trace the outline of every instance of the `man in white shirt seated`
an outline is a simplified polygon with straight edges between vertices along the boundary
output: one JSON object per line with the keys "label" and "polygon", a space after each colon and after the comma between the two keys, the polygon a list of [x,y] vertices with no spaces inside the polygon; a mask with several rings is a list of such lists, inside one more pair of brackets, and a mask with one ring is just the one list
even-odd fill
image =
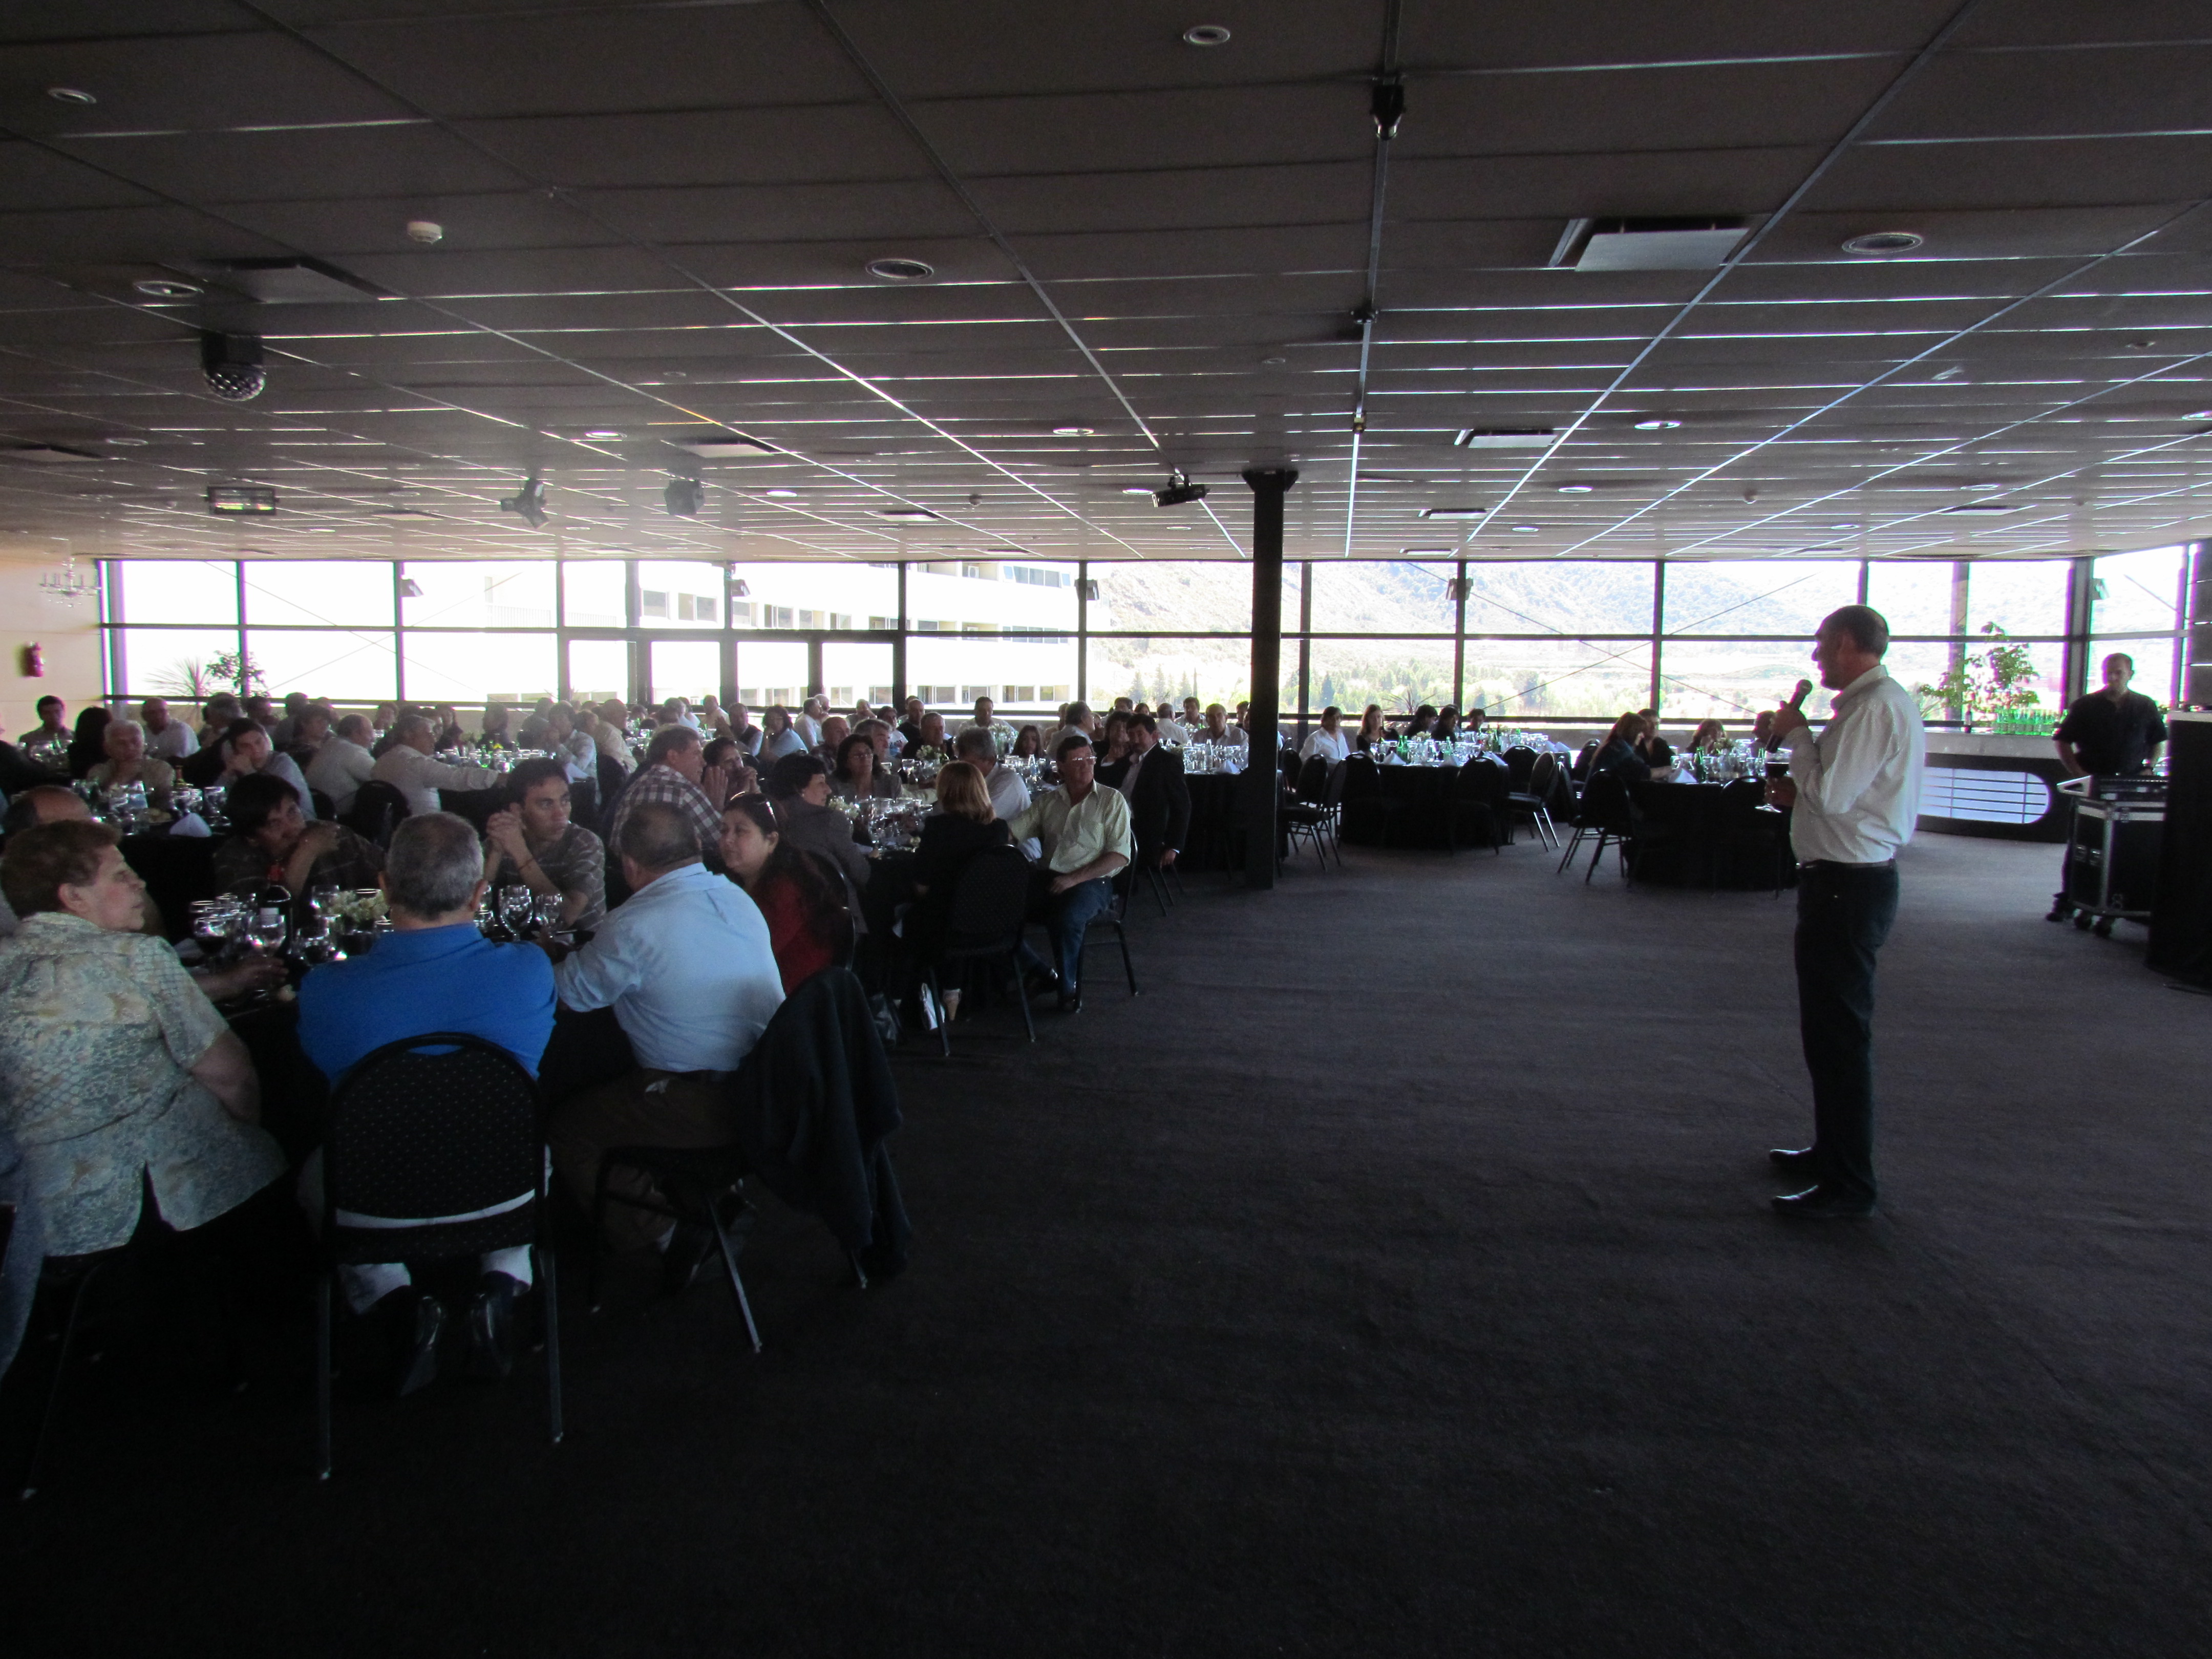
{"label": "man in white shirt seated", "polygon": [[334,812],[342,816],[349,811],[361,784],[373,776],[377,763],[369,751],[372,731],[367,716],[354,714],[341,718],[333,732],[320,744],[306,769],[307,782],[330,799]]}
{"label": "man in white shirt seated", "polygon": [[1191,739],[1192,732],[1173,712],[1172,705],[1163,700],[1156,717],[1158,734],[1162,741],[1178,745],[1187,744]]}
{"label": "man in white shirt seated", "polygon": [[1205,711],[1203,729],[1195,734],[1198,740],[1238,749],[1249,749],[1249,736],[1242,728],[1228,722],[1224,704],[1215,702],[1208,706]]}
{"label": "man in white shirt seated", "polygon": [[818,693],[806,699],[800,712],[793,719],[793,726],[799,733],[809,749],[818,749],[823,741],[822,722],[827,712],[827,700]]}
{"label": "man in white shirt seated", "polygon": [[[954,757],[972,763],[982,774],[995,818],[1008,822],[1027,810],[1031,803],[1030,793],[1019,774],[999,758],[992,733],[986,728],[972,726],[963,729],[954,740]],[[1036,840],[1021,842],[1023,851],[1034,861],[1042,855]]]}
{"label": "man in white shirt seated", "polygon": [[1032,913],[1043,920],[1056,962],[1048,967],[1024,942],[1018,952],[1034,982],[1056,991],[1058,1012],[1073,1014],[1081,1008],[1079,981],[1085,936],[1091,921],[1112,903],[1111,879],[1134,855],[1128,803],[1119,792],[1096,785],[1096,756],[1087,738],[1079,732],[1064,739],[1056,754],[1062,787],[1044,792],[1008,825],[1017,842],[1036,837],[1042,848],[1042,868],[1032,875]]}
{"label": "man in white shirt seated", "polygon": [[1349,754],[1349,740],[1340,729],[1341,710],[1332,704],[1322,711],[1319,725],[1307,738],[1300,751],[1302,760],[1319,757],[1331,765],[1347,760]]}
{"label": "man in white shirt seated", "polygon": [[502,775],[483,766],[439,761],[434,755],[436,732],[430,720],[417,714],[403,717],[394,729],[392,744],[375,763],[371,775],[377,781],[391,783],[401,792],[411,813],[417,814],[442,811],[441,790],[474,791],[500,787]]}
{"label": "man in white shirt seated", "polygon": [[147,734],[147,753],[150,757],[173,763],[195,753],[199,747],[198,739],[189,726],[171,718],[166,700],[149,697],[142,705],[142,720]]}
{"label": "man in white shirt seated", "polygon": [[[586,945],[556,965],[554,981],[562,1004],[577,1012],[611,1007],[633,1048],[638,1070],[573,1097],[555,1110],[548,1133],[556,1168],[588,1212],[593,1202],[602,1154],[617,1145],[693,1147],[729,1145],[736,1137],[726,1086],[782,1001],[781,982],[764,919],[742,888],[703,867],[698,832],[674,805],[647,801],[625,819],[615,849],[633,896],[612,911]],[[677,1227],[651,1211],[610,1202],[605,1222],[606,1242],[617,1250],[657,1244],[666,1252],[664,1282],[677,1290],[690,1283],[716,1243],[704,1227]],[[649,1183],[618,1176],[611,1190],[621,1195],[653,1200]],[[734,1221],[743,1203],[723,1199]]]}

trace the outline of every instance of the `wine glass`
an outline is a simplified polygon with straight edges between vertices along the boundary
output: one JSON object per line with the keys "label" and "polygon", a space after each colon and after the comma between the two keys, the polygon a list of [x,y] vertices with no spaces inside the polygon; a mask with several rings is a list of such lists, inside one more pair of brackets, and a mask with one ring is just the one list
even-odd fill
{"label": "wine glass", "polygon": [[532,915],[536,896],[527,885],[511,885],[501,889],[498,902],[498,916],[510,939],[519,939],[523,937],[523,925]]}
{"label": "wine glass", "polygon": [[280,906],[268,905],[258,908],[254,913],[248,937],[257,949],[270,953],[281,952],[288,939],[289,928],[283,909]]}
{"label": "wine glass", "polygon": [[548,895],[533,895],[532,919],[539,932],[549,938],[560,932],[563,907],[562,895],[556,893]]}

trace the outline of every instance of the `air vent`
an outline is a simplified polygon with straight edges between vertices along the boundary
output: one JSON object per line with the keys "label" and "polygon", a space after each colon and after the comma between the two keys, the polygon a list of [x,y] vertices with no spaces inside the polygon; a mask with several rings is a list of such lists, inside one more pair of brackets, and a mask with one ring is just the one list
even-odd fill
{"label": "air vent", "polygon": [[49,465],[97,465],[104,459],[101,455],[58,445],[27,445],[9,447],[0,453],[15,460]]}
{"label": "air vent", "polygon": [[1455,446],[1470,448],[1539,448],[1547,447],[1557,434],[1553,428],[1470,428],[1461,431],[1454,440]]}
{"label": "air vent", "polygon": [[273,514],[277,509],[277,495],[274,487],[246,485],[210,486],[205,492],[205,503],[210,513],[228,516]]}
{"label": "air vent", "polygon": [[216,275],[222,283],[263,303],[314,303],[373,301],[387,297],[385,292],[362,278],[313,257],[248,258],[206,262],[205,268]]}
{"label": "air vent", "polygon": [[748,459],[775,455],[779,453],[764,443],[738,434],[724,433],[706,434],[678,441],[680,447],[702,459]]}
{"label": "air vent", "polygon": [[1750,229],[1751,221],[1741,217],[1698,217],[1692,218],[1595,218],[1571,220],[1549,263],[1553,267],[1570,267],[1580,270],[1709,270],[1716,268]]}

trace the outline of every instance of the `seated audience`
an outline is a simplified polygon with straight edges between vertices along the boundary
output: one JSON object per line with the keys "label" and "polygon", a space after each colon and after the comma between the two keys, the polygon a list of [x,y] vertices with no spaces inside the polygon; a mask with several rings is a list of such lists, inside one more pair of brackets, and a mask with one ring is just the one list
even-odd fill
{"label": "seated audience", "polygon": [[146,732],[148,753],[156,758],[173,763],[195,753],[199,746],[198,738],[188,726],[172,718],[167,701],[158,697],[147,699],[142,703],[141,719]]}
{"label": "seated audience", "polygon": [[702,790],[706,778],[718,774],[722,779],[720,799],[712,799],[718,811],[734,797],[757,790],[757,778],[736,739],[725,734],[707,740],[702,748]]}
{"label": "seated audience", "polygon": [[370,718],[372,741],[381,738],[396,722],[398,717],[398,705],[390,702],[379,702]]}
{"label": "seated audience", "polygon": [[74,733],[66,722],[66,707],[61,697],[49,694],[38,698],[34,708],[38,724],[21,735],[21,742],[25,748],[44,750],[57,750],[65,753],[74,741]]}
{"label": "seated audience", "polygon": [[576,709],[564,701],[553,703],[544,716],[545,731],[544,746],[562,762],[571,783],[592,781],[596,778],[597,749],[587,730],[579,729]]}
{"label": "seated audience", "polygon": [[1657,712],[1650,708],[1639,711],[1644,724],[1644,731],[1637,745],[1639,754],[1650,769],[1658,769],[1671,766],[1674,763],[1672,747],[1657,735]]}
{"label": "seated audience", "polygon": [[1301,749],[1301,759],[1310,759],[1317,757],[1332,765],[1349,758],[1350,742],[1341,729],[1341,710],[1331,704],[1322,710],[1317,727],[1310,733]]}
{"label": "seated audience", "polygon": [[1249,734],[1241,728],[1228,722],[1224,708],[1221,703],[1216,702],[1207,706],[1204,714],[1204,727],[1197,735],[1199,740],[1234,749],[1249,750]]}
{"label": "seated audience", "polygon": [[818,758],[808,753],[784,757],[767,775],[766,793],[775,805],[779,831],[787,842],[826,858],[851,880],[855,889],[866,886],[871,870],[865,849],[854,841],[853,822],[841,811],[828,805],[830,791],[827,771]]}
{"label": "seated audience", "polygon": [[994,738],[1001,735],[1011,739],[1012,728],[995,716],[995,703],[988,696],[975,698],[971,719],[961,726],[961,730],[982,729],[994,734]]}
{"label": "seated audience", "polygon": [[[611,1007],[633,1048],[638,1068],[611,1083],[574,1095],[554,1111],[549,1133],[556,1169],[589,1213],[605,1150],[619,1146],[720,1146],[736,1135],[726,1085],[783,1000],[781,983],[765,921],[741,888],[705,869],[694,823],[680,808],[656,800],[637,806],[623,827],[614,848],[634,896],[613,911],[592,941],[555,967],[560,1002],[577,1012]],[[716,1244],[705,1227],[675,1228],[661,1214],[611,1203],[605,1220],[607,1242],[618,1249],[658,1243],[665,1252],[663,1281],[676,1289],[690,1284]],[[625,1174],[612,1190],[653,1200],[652,1188]]]}
{"label": "seated audience", "polygon": [[721,828],[717,801],[728,799],[727,775],[708,771],[701,732],[681,724],[664,726],[654,733],[639,771],[624,785],[605,827],[607,842],[618,846],[629,814],[646,804],[668,805],[685,816],[702,847],[713,847]]}
{"label": "seated audience", "polygon": [[1455,707],[1447,706],[1438,714],[1428,734],[1440,745],[1449,745],[1455,743],[1460,734],[1459,714]]}
{"label": "seated audience", "polygon": [[1733,746],[1723,721],[1710,719],[1699,722],[1694,729],[1687,746],[1690,752],[1697,753],[1712,750],[1725,750]]}
{"label": "seated audience", "polygon": [[1056,961],[1049,967],[1024,943],[1021,956],[1037,978],[1057,993],[1057,1008],[1066,1014],[1079,1011],[1082,945],[1090,921],[1112,903],[1111,876],[1130,862],[1134,850],[1127,802],[1118,792],[1096,786],[1096,757],[1087,738],[1079,732],[1066,738],[1056,757],[1062,781],[1060,787],[1046,791],[1008,825],[1016,840],[1036,837],[1042,849],[1043,866],[1035,876],[1032,902],[1042,915]]}
{"label": "seated audience", "polygon": [[[434,1031],[479,1036],[512,1054],[534,1077],[552,1030],[555,1010],[552,969],[543,952],[527,946],[494,945],[479,933],[474,917],[485,885],[483,849],[471,824],[455,815],[436,812],[406,818],[396,828],[382,881],[392,927],[368,953],[319,968],[302,981],[299,994],[299,1038],[304,1053],[335,1088],[360,1061],[386,1044]],[[447,1311],[435,1298],[414,1291],[407,1266],[398,1262],[339,1266],[338,1279],[351,1311],[382,1323],[392,1351],[395,1392],[408,1394],[434,1380]],[[531,1250],[511,1246],[479,1257],[480,1280],[468,1311],[469,1369],[477,1375],[505,1376],[511,1366],[513,1298],[533,1282]],[[319,1225],[325,1208],[319,1152],[301,1170],[301,1200]]]}
{"label": "seated audience", "polygon": [[762,738],[757,750],[757,758],[763,769],[786,756],[805,752],[809,746],[803,734],[795,728],[788,711],[780,704],[770,706],[763,717]]}
{"label": "seated audience", "polygon": [[361,786],[373,776],[377,763],[368,749],[374,735],[368,717],[352,714],[339,720],[331,733],[321,743],[305,770],[305,780],[313,790],[319,790],[330,800],[334,812],[342,816],[349,811]]}
{"label": "seated audience", "polygon": [[838,749],[851,733],[851,723],[841,714],[824,714],[819,723],[821,737],[814,750],[828,763],[834,763]]}
{"label": "seated audience", "polygon": [[542,899],[556,896],[561,899],[560,927],[582,930],[596,929],[605,917],[605,849],[599,836],[570,821],[571,793],[565,765],[556,759],[537,759],[521,763],[507,776],[511,804],[491,816],[485,825],[484,877],[492,890],[520,881]]}
{"label": "seated audience", "polygon": [[1042,752],[1048,756],[1057,757],[1064,742],[1070,735],[1081,734],[1090,742],[1098,726],[1098,719],[1086,702],[1077,701],[1066,704],[1059,723],[1042,738]]}
{"label": "seated audience", "polygon": [[1378,751],[1389,738],[1382,709],[1378,704],[1370,703],[1364,712],[1361,724],[1350,745],[1353,753],[1373,753]]}
{"label": "seated audience", "polygon": [[753,899],[766,923],[784,992],[787,996],[809,977],[841,961],[852,937],[852,921],[845,883],[837,871],[817,855],[798,848],[781,836],[774,807],[765,798],[755,794],[736,799],[725,810],[720,843],[726,870]]}
{"label": "seated audience", "polygon": [[149,805],[167,811],[175,784],[175,773],[167,763],[148,754],[146,730],[136,720],[111,720],[101,735],[106,758],[91,769],[87,781],[103,791],[140,784],[145,787]]}
{"label": "seated audience", "polygon": [[[1012,845],[1011,831],[996,813],[985,786],[982,762],[963,759],[942,768],[936,781],[937,809],[925,818],[913,866],[916,901],[902,922],[902,937],[906,952],[916,963],[926,965],[942,945],[953,896],[961,872],[979,851]],[[956,743],[965,751],[976,743],[988,753],[995,746],[989,727],[973,726],[963,729]],[[963,990],[957,984],[944,988],[945,1018],[955,1018]]]}
{"label": "seated audience", "polygon": [[279,751],[289,751],[295,747],[297,718],[310,701],[306,693],[295,691],[286,695],[283,700],[283,714],[270,728],[271,742]]}
{"label": "seated audience", "polygon": [[880,768],[872,733],[854,732],[843,739],[835,750],[835,770],[831,781],[831,793],[841,799],[898,799],[902,793],[899,779],[886,768]]}
{"label": "seated audience", "polygon": [[1192,805],[1181,752],[1161,743],[1154,718],[1141,715],[1132,721],[1129,732],[1135,752],[1119,787],[1129,803],[1131,833],[1135,844],[1135,861],[1140,868],[1172,866],[1187,838]]}
{"label": "seated audience", "polygon": [[442,790],[476,791],[501,787],[501,774],[481,765],[444,761],[434,756],[439,733],[432,720],[417,713],[403,715],[393,730],[391,745],[375,763],[371,776],[399,790],[413,816],[443,811]]}
{"label": "seated audience", "polygon": [[1163,741],[1177,746],[1189,743],[1192,734],[1166,700],[1163,699],[1155,713],[1158,733]]}
{"label": "seated audience", "polygon": [[757,756],[763,735],[760,728],[752,724],[746,704],[738,701],[730,707],[726,734],[737,740],[742,752],[749,758]]}
{"label": "seated audience", "polygon": [[202,725],[197,737],[197,748],[201,750],[213,750],[242,714],[238,699],[230,693],[218,693],[205,701],[202,712]]}
{"label": "seated audience", "polygon": [[247,775],[230,788],[225,805],[232,831],[214,849],[211,876],[219,890],[226,890],[244,882],[279,884],[296,897],[319,887],[334,886],[349,890],[374,887],[385,861],[380,848],[343,825],[325,821],[310,823],[301,811],[296,795],[279,779],[264,773]]}
{"label": "seated audience", "polygon": [[518,746],[513,730],[512,709],[506,704],[489,703],[484,708],[482,729],[477,745],[481,750],[512,750]]}
{"label": "seated audience", "polygon": [[1424,703],[1419,706],[1408,720],[1402,734],[1407,737],[1430,735],[1437,716],[1437,710],[1433,706]]}
{"label": "seated audience", "polygon": [[331,734],[336,713],[328,703],[315,702],[305,704],[288,723],[291,732],[289,741],[278,744],[301,768],[304,775],[311,768],[315,757]]}
{"label": "seated audience", "polygon": [[111,828],[66,819],[37,825],[11,836],[0,863],[0,890],[21,920],[16,934],[0,945],[0,1127],[17,1143],[45,1219],[46,1251],[61,1256],[121,1247],[137,1228],[144,1200],[168,1227],[187,1231],[234,1210],[283,1176],[285,1160],[275,1140],[258,1127],[261,1089],[247,1050],[161,939],[143,933],[144,885],[123,860]]}
{"label": "seated audience", "polygon": [[994,734],[987,728],[971,726],[963,729],[955,739],[955,753],[960,760],[972,765],[982,780],[995,817],[1002,820],[1014,817],[1030,805],[1029,789],[1016,769],[998,759]]}
{"label": "seated audience", "polygon": [[1592,758],[1588,775],[1593,780],[1601,775],[1618,775],[1627,781],[1645,781],[1650,777],[1652,767],[1639,750],[1638,741],[1646,734],[1646,723],[1643,714],[1632,711],[1621,714]]}
{"label": "seated audience", "polygon": [[311,820],[316,816],[308,787],[296,763],[289,757],[276,751],[267,731],[248,717],[242,717],[233,724],[214,748],[222,767],[215,781],[228,791],[247,776],[259,775],[279,778],[294,790],[303,817]]}
{"label": "seated audience", "polygon": [[819,750],[823,741],[822,724],[827,711],[827,699],[818,692],[806,698],[799,714],[793,717],[793,724],[809,750]]}
{"label": "seated audience", "polygon": [[467,737],[460,726],[456,708],[448,702],[434,705],[428,716],[432,720],[434,728],[433,752],[450,750],[459,748]]}
{"label": "seated audience", "polygon": [[68,750],[68,769],[72,779],[83,779],[105,759],[104,733],[112,717],[108,708],[96,705],[81,710]]}
{"label": "seated audience", "polygon": [[921,744],[921,723],[926,709],[923,701],[919,696],[908,695],[902,706],[903,717],[896,729],[904,746],[909,750]]}

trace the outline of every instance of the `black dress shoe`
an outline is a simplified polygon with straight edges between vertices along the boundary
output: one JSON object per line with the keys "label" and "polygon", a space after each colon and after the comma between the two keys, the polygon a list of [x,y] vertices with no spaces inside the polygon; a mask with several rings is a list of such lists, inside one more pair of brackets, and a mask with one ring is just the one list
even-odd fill
{"label": "black dress shoe", "polygon": [[2053,907],[2045,918],[2049,922],[2064,922],[2071,917],[2075,907],[2063,894],[2055,896]]}
{"label": "black dress shoe", "polygon": [[470,1306],[467,1322],[469,1346],[467,1375],[486,1380],[503,1380],[511,1374],[514,1361],[515,1300],[523,1287],[507,1273],[485,1273]]}
{"label": "black dress shoe", "polygon": [[1850,1195],[1822,1184],[1794,1194],[1776,1197],[1771,1200],[1773,1210],[1780,1215],[1808,1218],[1855,1218],[1870,1216],[1874,1208],[1873,1200]]}
{"label": "black dress shoe", "polygon": [[1060,974],[1051,969],[1029,969],[1024,976],[1024,984],[1028,994],[1033,996],[1039,996],[1048,994],[1058,995],[1065,994]]}
{"label": "black dress shoe", "polygon": [[446,1324],[446,1310],[437,1299],[408,1285],[381,1298],[370,1313],[386,1324],[392,1362],[392,1378],[394,1397],[404,1397],[426,1387],[437,1377],[437,1348]]}
{"label": "black dress shoe", "polygon": [[1815,1149],[1808,1147],[1801,1149],[1771,1149],[1769,1153],[1770,1162],[1785,1171],[1817,1175]]}
{"label": "black dress shoe", "polygon": [[1063,1015],[1072,1015],[1080,1012],[1083,1006],[1079,988],[1071,991],[1063,991],[1055,1002],[1054,1012]]}

